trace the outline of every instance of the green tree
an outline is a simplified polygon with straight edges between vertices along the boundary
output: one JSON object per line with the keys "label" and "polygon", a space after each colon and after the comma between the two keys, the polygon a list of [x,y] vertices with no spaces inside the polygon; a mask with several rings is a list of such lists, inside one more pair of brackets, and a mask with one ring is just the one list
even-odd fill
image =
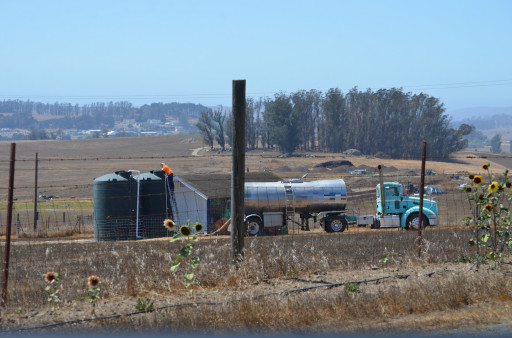
{"label": "green tree", "polygon": [[226,118],[225,125],[225,133],[227,138],[227,142],[231,147],[233,144],[233,116],[231,111],[227,116]]}
{"label": "green tree", "polygon": [[498,134],[491,138],[490,143],[491,141],[491,146],[490,151],[494,153],[501,153],[501,145],[502,141],[501,136],[502,135]]}
{"label": "green tree", "polygon": [[213,150],[214,132],[214,127],[213,114],[212,110],[202,111],[200,118],[196,125],[200,132],[203,137],[204,142]]}
{"label": "green tree", "polygon": [[245,134],[246,144],[247,148],[252,149],[256,148],[257,138],[257,134],[255,114],[256,113],[255,100],[252,98],[247,98],[246,103],[246,123]]}
{"label": "green tree", "polygon": [[322,106],[323,120],[319,132],[321,146],[323,146],[324,150],[335,152],[340,152],[345,150],[344,135],[350,131],[350,129],[346,123],[346,105],[345,98],[339,89],[329,89],[325,96]]}
{"label": "green tree", "polygon": [[314,90],[307,91],[301,90],[291,94],[291,99],[293,103],[294,117],[296,115],[301,145],[302,150],[308,151],[315,147],[315,137],[316,125],[319,113],[319,103],[321,99],[321,92]]}
{"label": "green tree", "polygon": [[476,130],[474,126],[472,126],[473,128],[472,132],[464,136],[464,139],[468,141],[467,143],[467,147],[472,148],[480,148],[485,146],[489,144],[489,140],[488,139],[481,131],[477,130]]}
{"label": "green tree", "polygon": [[45,130],[40,130],[32,129],[28,137],[29,140],[42,140],[49,139],[49,137]]}
{"label": "green tree", "polygon": [[215,130],[216,134],[216,140],[221,147],[223,152],[224,150],[225,152],[225,134],[224,129],[225,127],[226,115],[222,113],[222,108],[220,108],[220,109],[214,112],[212,118],[214,123],[213,128]]}
{"label": "green tree", "polygon": [[267,102],[265,109],[265,113],[264,117],[269,130],[270,141],[279,147],[280,151],[287,154],[292,154],[295,150],[300,141],[298,134],[298,126],[296,122],[296,117],[293,113],[293,109],[290,97],[283,93],[275,94],[275,100]]}

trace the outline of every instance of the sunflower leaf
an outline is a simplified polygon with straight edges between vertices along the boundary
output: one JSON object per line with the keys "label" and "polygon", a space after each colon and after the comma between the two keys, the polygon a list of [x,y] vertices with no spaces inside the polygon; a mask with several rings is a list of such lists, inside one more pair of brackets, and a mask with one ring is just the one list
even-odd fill
{"label": "sunflower leaf", "polygon": [[193,272],[190,272],[186,273],[184,277],[186,281],[193,281],[194,277],[194,273]]}
{"label": "sunflower leaf", "polygon": [[196,267],[197,269],[198,263],[199,265],[200,258],[196,256],[195,256],[190,259],[191,265],[191,267],[195,269]]}
{"label": "sunflower leaf", "polygon": [[179,267],[180,263],[181,262],[174,262],[171,266],[170,270],[173,271],[178,267]]}
{"label": "sunflower leaf", "polygon": [[181,255],[181,257],[185,257],[184,258],[189,256],[191,252],[190,248],[187,247],[183,247],[180,251],[179,255]]}

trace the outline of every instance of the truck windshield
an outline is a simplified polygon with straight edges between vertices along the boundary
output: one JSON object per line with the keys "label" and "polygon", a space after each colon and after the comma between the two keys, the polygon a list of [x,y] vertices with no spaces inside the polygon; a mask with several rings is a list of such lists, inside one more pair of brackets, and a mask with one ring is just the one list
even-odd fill
{"label": "truck windshield", "polygon": [[397,187],[386,187],[385,189],[385,193],[386,197],[388,197],[399,196],[398,189]]}

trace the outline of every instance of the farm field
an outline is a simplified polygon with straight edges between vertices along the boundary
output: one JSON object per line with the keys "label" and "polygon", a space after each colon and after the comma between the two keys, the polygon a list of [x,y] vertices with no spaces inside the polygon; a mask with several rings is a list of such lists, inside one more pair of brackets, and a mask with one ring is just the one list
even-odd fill
{"label": "farm field", "polygon": [[[237,270],[231,263],[229,236],[201,237],[193,248],[201,260],[195,273],[200,282],[192,295],[182,283],[183,269],[172,274],[170,267],[183,244],[179,241],[171,243],[168,238],[136,241],[96,242],[92,241],[92,186],[95,178],[114,171],[133,169],[143,172],[158,170],[162,161],[169,164],[176,173],[210,174],[231,173],[231,156],[229,152],[208,151],[197,136],[167,136],[163,137],[99,139],[73,141],[17,141],[15,184],[15,212],[20,218],[21,232],[15,234],[12,246],[7,306],[1,310],[0,332],[37,332],[97,329],[143,331],[147,329],[204,332],[285,332],[296,331],[322,333],[345,332],[369,333],[404,332],[412,333],[483,327],[489,324],[512,323],[511,260],[508,256],[503,259],[505,263],[496,268],[486,264],[475,265],[475,250],[467,244],[473,233],[460,220],[469,212],[458,184],[469,182],[467,174],[482,172],[481,164],[488,161],[496,175],[512,167],[510,156],[464,151],[449,159],[426,163],[438,175],[426,177],[427,183],[441,186],[447,193],[433,197],[439,202],[441,225],[425,229],[421,253],[418,258],[415,232],[395,229],[371,229],[354,227],[343,233],[327,234],[314,225],[311,232],[290,231],[290,235],[246,238],[245,260]],[[414,160],[390,160],[364,156],[319,153],[304,153],[284,158],[275,151],[247,151],[246,164],[249,172],[269,171],[283,178],[298,178],[308,172],[308,179],[343,178],[351,192],[373,191],[377,182],[376,167],[383,164],[386,180],[418,184],[421,162]],[[31,229],[34,191],[34,161],[36,151],[39,157],[38,194],[54,197],[37,201],[43,215],[36,232]],[[92,275],[101,277],[101,294],[93,317],[91,303],[81,297],[86,288],[87,277]],[[49,302],[43,275],[49,271],[59,272],[59,302]],[[373,213],[374,197],[372,193],[350,200],[348,207],[366,213]],[[0,233],[5,234],[5,214],[8,179],[7,173],[0,182]],[[3,171],[8,172],[10,142],[0,142],[0,161]],[[134,305],[146,300],[154,303],[153,312],[141,313]],[[354,166],[323,166],[327,161],[349,160]],[[371,174],[361,176],[348,174],[353,169],[367,169]]]}

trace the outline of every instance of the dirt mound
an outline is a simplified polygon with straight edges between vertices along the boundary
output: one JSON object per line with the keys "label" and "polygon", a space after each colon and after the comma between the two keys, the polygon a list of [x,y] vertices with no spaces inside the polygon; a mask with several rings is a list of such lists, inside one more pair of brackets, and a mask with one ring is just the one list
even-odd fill
{"label": "dirt mound", "polygon": [[288,166],[282,166],[277,168],[276,167],[276,171],[287,172],[291,171],[291,168]]}
{"label": "dirt mound", "polygon": [[346,174],[347,173],[353,169],[351,167],[343,166],[337,166],[339,167],[334,167],[331,171],[331,172],[336,173]]}
{"label": "dirt mound", "polygon": [[313,167],[311,171],[313,172],[320,173],[324,173],[330,171],[328,168],[320,166],[316,166],[314,167]]}
{"label": "dirt mound", "polygon": [[354,166],[351,161],[345,160],[332,160],[334,161],[329,161],[318,164],[313,167],[316,168],[320,168],[318,167],[329,168],[333,168],[343,166],[348,166],[352,167]]}
{"label": "dirt mound", "polygon": [[359,150],[355,149],[349,149],[345,151],[344,150],[343,154],[348,155],[358,156],[362,156],[363,155]]}
{"label": "dirt mound", "polygon": [[382,170],[386,173],[393,172],[399,171],[398,170],[397,168],[393,166],[389,166],[381,165]]}

